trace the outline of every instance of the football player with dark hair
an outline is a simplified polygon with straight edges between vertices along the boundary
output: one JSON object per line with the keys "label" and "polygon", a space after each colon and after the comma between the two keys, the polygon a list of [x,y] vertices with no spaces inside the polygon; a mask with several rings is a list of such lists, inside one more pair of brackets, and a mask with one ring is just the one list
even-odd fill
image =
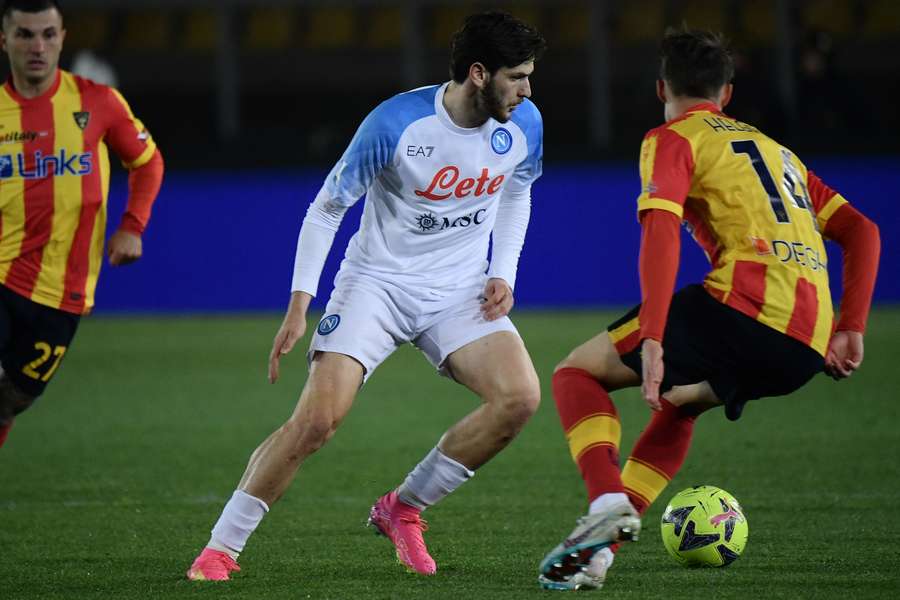
{"label": "football player with dark hair", "polygon": [[90,312],[102,260],[110,167],[108,155],[112,149],[129,171],[129,196],[126,211],[107,244],[108,261],[114,266],[133,262],[142,256],[142,235],[163,178],[163,161],[154,141],[117,91],[57,68],[66,32],[56,0],[7,0],[2,7],[2,46],[9,59],[10,77],[0,89],[0,233],[0,443],[4,442],[16,416],[31,406],[57,371],[75,333],[81,315]]}
{"label": "football player with dark hair", "polygon": [[[226,580],[238,567],[236,559],[262,518],[286,490],[304,461],[332,437],[372,372],[402,344],[413,343],[439,371],[479,396],[481,404],[449,428],[399,486],[380,497],[370,509],[369,524],[391,541],[397,558],[411,571],[432,576],[437,567],[424,542],[422,512],[458,488],[514,439],[540,403],[539,382],[527,350],[510,319],[518,260],[530,216],[531,185],[542,173],[542,119],[531,97],[530,76],[545,44],[537,31],[506,13],[492,12],[469,16],[452,40],[451,81],[398,94],[377,106],[364,120],[307,212],[298,241],[291,300],[270,354],[270,380],[278,379],[280,360],[305,333],[307,311],[335,233],[349,207],[366,195],[361,227],[350,241],[323,318],[318,324],[308,352],[309,375],[293,414],[256,449],[237,488],[214,526],[210,540],[186,573],[191,580]],[[427,398],[411,400],[410,411],[427,410]]]}
{"label": "football player with dark hair", "polygon": [[[876,276],[880,247],[878,228],[812,172],[791,151],[750,125],[723,113],[732,95],[733,60],[720,34],[684,29],[669,31],[663,39],[657,95],[665,107],[665,124],[646,133],[640,153],[641,193],[636,204],[642,232],[639,261],[642,302],[602,333],[573,350],[557,367],[553,377],[553,393],[572,456],[580,470],[588,491],[589,511],[569,537],[546,556],[540,567],[542,586],[552,589],[599,588],[614,557],[611,544],[636,538],[642,514],[677,472],[686,457],[697,415],[721,405],[728,419],[737,420],[749,400],[791,394],[823,369],[837,380],[850,376],[863,362],[863,338]],[[609,392],[638,385],[653,414],[620,472],[619,465],[620,422]],[[702,284],[689,285],[673,294],[679,259],[682,222],[707,254],[712,267]],[[840,318],[834,324],[824,239],[832,239],[843,248],[844,268]]]}

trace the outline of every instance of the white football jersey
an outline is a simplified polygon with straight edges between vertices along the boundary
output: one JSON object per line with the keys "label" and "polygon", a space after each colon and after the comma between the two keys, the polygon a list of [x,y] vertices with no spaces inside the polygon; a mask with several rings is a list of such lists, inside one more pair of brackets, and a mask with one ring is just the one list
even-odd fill
{"label": "white football jersey", "polygon": [[350,207],[365,194],[366,200],[360,226],[348,245],[340,272],[359,272],[396,284],[408,292],[422,298],[444,297],[482,277],[486,270],[489,243],[502,195],[530,200],[530,186],[542,173],[542,121],[537,107],[526,98],[514,111],[506,124],[490,119],[479,127],[467,129],[454,124],[442,103],[447,84],[416,89],[393,97],[376,107],[364,120],[343,155],[328,176],[317,198],[332,206]]}

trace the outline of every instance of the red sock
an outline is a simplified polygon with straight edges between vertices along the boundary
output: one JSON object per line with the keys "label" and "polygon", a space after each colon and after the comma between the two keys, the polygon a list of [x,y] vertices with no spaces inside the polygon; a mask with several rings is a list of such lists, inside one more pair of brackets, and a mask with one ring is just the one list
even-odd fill
{"label": "red sock", "polygon": [[7,438],[9,432],[13,424],[14,420],[10,419],[5,425],[0,426],[0,447],[3,446]]}
{"label": "red sock", "polygon": [[564,368],[555,372],[552,380],[553,394],[572,457],[578,465],[587,488],[589,502],[603,493],[624,492],[619,466],[620,423],[616,409],[606,390],[585,370],[573,368]]}
{"label": "red sock", "polygon": [[663,409],[653,413],[649,423],[638,439],[623,469],[622,478],[626,492],[635,508],[642,514],[659,495],[681,467],[686,457],[691,441],[695,418],[703,411],[689,405],[678,407],[661,398]]}

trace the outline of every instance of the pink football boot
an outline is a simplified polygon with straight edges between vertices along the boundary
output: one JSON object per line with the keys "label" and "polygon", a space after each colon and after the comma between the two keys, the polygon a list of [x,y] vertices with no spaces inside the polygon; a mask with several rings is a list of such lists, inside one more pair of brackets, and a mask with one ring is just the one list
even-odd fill
{"label": "pink football boot", "polygon": [[194,561],[186,575],[188,579],[195,581],[222,581],[229,580],[229,573],[240,571],[240,568],[235,561],[227,553],[206,547]]}
{"label": "pink football boot", "polygon": [[396,548],[396,555],[399,561],[412,571],[424,575],[433,575],[436,571],[436,566],[425,545],[422,534],[427,528],[427,523],[420,518],[420,510],[402,502],[398,498],[396,492],[392,491],[379,499],[371,509],[368,524],[376,528],[376,532],[389,538]]}

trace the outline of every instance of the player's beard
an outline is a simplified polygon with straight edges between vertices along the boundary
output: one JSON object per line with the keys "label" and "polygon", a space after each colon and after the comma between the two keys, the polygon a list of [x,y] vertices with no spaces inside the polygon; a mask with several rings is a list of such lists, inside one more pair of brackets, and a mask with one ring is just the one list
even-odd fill
{"label": "player's beard", "polygon": [[485,114],[501,123],[506,123],[509,119],[509,112],[504,110],[504,104],[500,95],[494,83],[495,79],[491,78],[486,86],[478,92],[479,103],[480,107]]}

